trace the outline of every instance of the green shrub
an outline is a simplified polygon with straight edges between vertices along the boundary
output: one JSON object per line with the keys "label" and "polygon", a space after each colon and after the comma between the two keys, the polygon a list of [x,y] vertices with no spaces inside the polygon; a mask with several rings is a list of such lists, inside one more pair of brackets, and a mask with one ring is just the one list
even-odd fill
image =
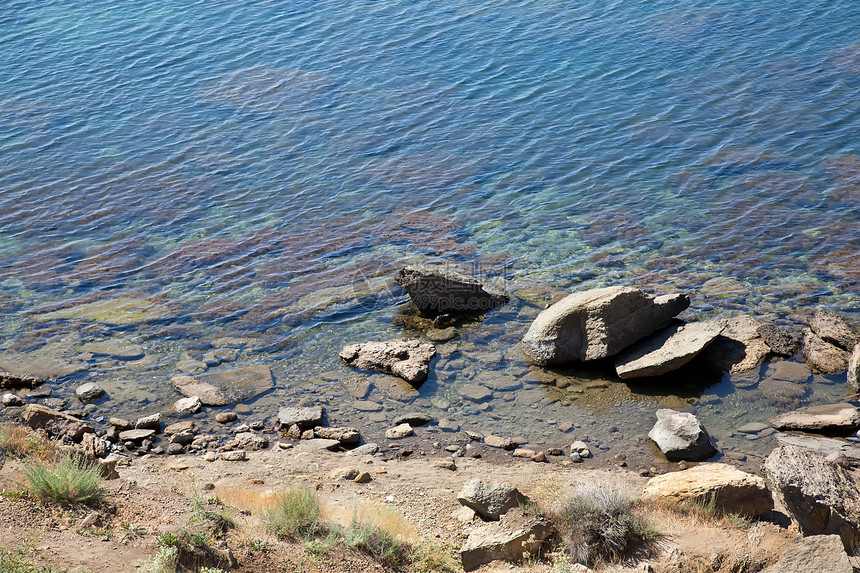
{"label": "green shrub", "polygon": [[600,562],[605,561],[615,562],[635,556],[648,554],[651,546],[659,535],[641,518],[634,512],[635,502],[616,491],[595,486],[582,487],[561,503],[552,516],[573,561],[591,567]]}
{"label": "green shrub", "polygon": [[58,461],[52,462],[46,462],[33,458],[25,462],[22,472],[29,483],[29,487],[32,493],[42,499],[66,504],[86,502],[98,498],[101,493],[101,486],[102,478],[97,467],[77,456],[65,456]]}
{"label": "green shrub", "polygon": [[280,538],[295,538],[300,537],[310,540],[325,529],[320,516],[320,502],[315,492],[307,487],[291,490],[277,496],[275,506],[264,513],[263,517],[270,531]]}
{"label": "green shrub", "polygon": [[175,546],[168,546],[166,545],[161,547],[157,554],[146,559],[141,563],[139,571],[142,573],[176,573],[179,556],[179,549]]}

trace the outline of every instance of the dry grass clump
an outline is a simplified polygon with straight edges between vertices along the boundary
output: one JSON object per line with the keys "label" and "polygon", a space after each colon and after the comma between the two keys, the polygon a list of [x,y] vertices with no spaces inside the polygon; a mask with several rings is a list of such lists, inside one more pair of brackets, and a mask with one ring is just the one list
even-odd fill
{"label": "dry grass clump", "polygon": [[28,488],[32,494],[42,499],[63,504],[71,504],[82,503],[94,500],[100,496],[102,479],[99,468],[79,456],[72,456],[66,455],[55,461],[48,462],[33,458],[25,460],[22,472],[28,483]]}
{"label": "dry grass clump", "polygon": [[316,492],[306,487],[285,491],[275,497],[275,506],[263,512],[263,519],[271,533],[282,539],[286,538],[311,540],[324,530],[324,525],[321,518],[321,508],[319,499]]}
{"label": "dry grass clump", "polygon": [[588,484],[576,488],[549,514],[561,534],[562,541],[573,562],[592,567],[603,562],[618,562],[630,558],[649,555],[659,535],[656,531],[638,510],[638,502],[624,495],[618,490]]}
{"label": "dry grass clump", "polygon": [[17,423],[5,422],[0,424],[0,448],[4,449],[9,455],[21,459],[31,457],[41,460],[52,460],[57,458],[59,450],[55,442],[45,438],[27,427]]}

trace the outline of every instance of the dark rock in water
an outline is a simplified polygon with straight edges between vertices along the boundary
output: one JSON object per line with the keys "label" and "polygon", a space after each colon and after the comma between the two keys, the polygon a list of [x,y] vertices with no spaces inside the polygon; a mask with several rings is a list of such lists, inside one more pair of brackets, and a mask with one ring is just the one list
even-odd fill
{"label": "dark rock in water", "polygon": [[828,462],[821,456],[793,446],[779,446],[765,460],[765,470],[772,490],[798,524],[803,536],[835,534],[839,535],[845,548],[853,553],[860,545],[860,492],[851,477],[839,466]]}
{"label": "dark rock in water", "polygon": [[56,436],[69,436],[73,441],[80,442],[85,433],[92,433],[96,431],[84,421],[64,413],[55,411],[45,406],[36,404],[29,404],[23,407],[22,414],[23,419],[34,429],[44,429],[50,434]]}
{"label": "dark rock in water", "polygon": [[840,348],[847,351],[851,351],[857,344],[860,344],[860,337],[846,321],[844,318],[834,313],[823,311],[817,311],[814,316],[809,325],[811,330],[823,340]]}
{"label": "dark rock in water", "polygon": [[105,394],[105,391],[94,382],[89,382],[78,387],[75,392],[78,399],[82,402],[86,403],[94,401],[98,399]]}
{"label": "dark rock in water", "polygon": [[288,428],[295,425],[300,429],[306,429],[313,428],[322,424],[324,412],[323,407],[287,407],[281,408],[278,414],[278,421],[281,427]]}
{"label": "dark rock in water", "polygon": [[617,354],[635,342],[668,325],[673,317],[688,307],[691,302],[686,294],[673,294],[654,298],[638,289],[629,287],[606,287],[571,294],[540,313],[526,334],[522,342],[523,351],[530,360],[541,365],[602,359]]}
{"label": "dark rock in water", "polygon": [[653,376],[658,376],[677,369],[686,364],[708,346],[726,327],[724,319],[671,326],[636,343],[624,351],[616,358],[615,365],[618,376],[623,379]]}
{"label": "dark rock in water", "polygon": [[812,572],[843,573],[852,573],[854,570],[841,540],[838,535],[816,535],[794,541],[783,553],[775,564],[765,569],[760,573],[808,573]]}
{"label": "dark rock in water", "polygon": [[31,375],[24,373],[15,374],[4,370],[0,370],[0,388],[5,389],[34,388],[44,383],[48,379]]}
{"label": "dark rock in water", "polygon": [[18,395],[11,393],[4,393],[0,399],[4,406],[9,407],[23,406],[23,401]]}
{"label": "dark rock in water", "polygon": [[669,461],[690,460],[694,461],[708,458],[718,452],[711,437],[693,414],[679,412],[669,409],[661,409],[656,412],[657,422],[651,430],[648,435],[659,447]]}
{"label": "dark rock in water", "polygon": [[0,355],[0,388],[34,388],[47,381],[72,375],[87,370],[89,365],[81,362],[69,362],[52,352],[45,352],[36,351],[29,353],[16,353],[6,352]]}
{"label": "dark rock in water", "polygon": [[814,406],[799,409],[776,417],[770,420],[770,424],[778,430],[793,430],[817,433],[827,433],[848,434],[860,429],[860,409],[848,403],[839,403]]}
{"label": "dark rock in water", "polygon": [[762,363],[771,350],[759,333],[762,323],[750,315],[739,315],[729,319],[725,328],[719,336],[701,354],[702,359],[711,366],[720,370],[736,373],[752,370]]}
{"label": "dark rock in water", "polygon": [[457,313],[478,314],[506,304],[510,297],[502,290],[482,283],[476,279],[442,266],[420,265],[409,265],[399,270],[395,280],[396,284],[406,289],[414,305],[422,311],[434,313]]}
{"label": "dark rock in water", "polygon": [[172,383],[177,390],[187,397],[198,396],[204,405],[215,406],[221,406],[244,401],[270,389],[274,383],[271,371],[268,367],[260,365],[220,372],[200,374],[193,376],[177,376],[172,379]]}
{"label": "dark rock in water", "polygon": [[394,421],[395,426],[405,423],[411,426],[416,427],[425,425],[433,421],[434,417],[418,412],[412,412],[398,416]]}
{"label": "dark rock in water", "polygon": [[837,346],[826,341],[810,329],[805,331],[803,342],[803,352],[806,362],[815,370],[824,374],[836,374],[847,370],[850,357],[849,352]]}
{"label": "dark rock in water", "polygon": [[431,344],[412,339],[403,339],[380,342],[371,342],[346,346],[340,353],[340,358],[348,365],[363,369],[376,370],[393,374],[413,384],[423,382],[429,374],[429,363],[436,353],[436,348]]}
{"label": "dark rock in water", "polygon": [[791,357],[800,349],[800,340],[794,335],[783,329],[782,329],[771,323],[761,323],[756,331],[773,353],[780,356]]}

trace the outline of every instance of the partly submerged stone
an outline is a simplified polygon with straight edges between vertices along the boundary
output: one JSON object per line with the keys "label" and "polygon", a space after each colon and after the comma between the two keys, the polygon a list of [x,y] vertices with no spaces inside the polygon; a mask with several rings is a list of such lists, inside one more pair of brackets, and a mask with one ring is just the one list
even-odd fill
{"label": "partly submerged stone", "polygon": [[793,334],[769,322],[764,322],[759,325],[758,330],[758,334],[773,353],[780,356],[791,357],[799,350],[801,344],[799,339]]}
{"label": "partly submerged stone", "polygon": [[623,379],[652,376],[658,376],[677,369],[686,364],[708,346],[726,327],[726,322],[722,320],[712,320],[671,326],[636,343],[621,353],[615,360],[616,373]]}
{"label": "partly submerged stone", "polygon": [[349,345],[343,348],[339,357],[348,365],[359,368],[371,370],[376,370],[393,374],[413,384],[423,382],[429,374],[429,365],[436,352],[435,346],[415,339],[400,339],[402,340],[378,341]]}
{"label": "partly submerged stone", "polygon": [[166,306],[150,299],[125,296],[112,299],[106,299],[83,303],[58,310],[38,315],[39,320],[79,319],[115,325],[134,324],[163,320],[173,315],[173,311]]}
{"label": "partly submerged stone", "polygon": [[43,353],[38,351],[30,353],[17,353],[7,352],[0,355],[0,388],[6,389],[23,388],[34,388],[48,381],[79,373],[88,369],[87,364],[80,362],[70,362],[61,357]]}
{"label": "partly submerged stone", "polygon": [[713,503],[716,509],[728,514],[737,514],[753,517],[760,515],[774,508],[772,496],[763,478],[742,471],[730,465],[718,463],[706,463],[686,470],[659,475],[648,481],[641,498],[673,503],[684,503],[704,505]]}
{"label": "partly submerged stone", "polygon": [[279,410],[278,415],[278,422],[281,427],[288,428],[296,424],[300,429],[307,429],[319,426],[323,423],[324,409],[318,405],[313,407],[284,407]]}
{"label": "partly submerged stone", "polygon": [[796,522],[804,536],[828,534],[838,534],[845,548],[853,552],[860,544],[860,492],[853,480],[840,466],[828,462],[821,456],[793,446],[784,446],[777,447],[766,459],[764,467],[773,492]]}
{"label": "partly submerged stone", "polygon": [[213,372],[189,376],[180,376],[172,378],[172,383],[177,390],[187,397],[198,396],[204,405],[213,406],[221,406],[244,401],[270,389],[274,383],[271,371],[268,367],[260,365],[220,372]]}
{"label": "partly submerged stone", "polygon": [[823,374],[833,374],[842,372],[847,370],[850,357],[850,353],[846,350],[826,341],[819,336],[812,330],[809,329],[804,332],[803,345],[803,352],[806,362],[815,370]]}
{"label": "partly submerged stone", "polygon": [[860,393],[860,344],[857,344],[853,350],[849,360],[847,376],[847,384],[849,391],[855,394]]}
{"label": "partly submerged stone", "polygon": [[759,332],[764,323],[749,315],[739,315],[728,319],[724,330],[720,334],[701,355],[706,362],[715,368],[733,373],[739,373],[754,369],[761,364],[771,351]]}
{"label": "partly submerged stone", "polygon": [[778,430],[792,430],[816,433],[827,433],[848,434],[860,429],[860,408],[848,403],[838,403],[806,407],[774,417],[770,421],[771,425]]}
{"label": "partly submerged stone", "polygon": [[422,311],[434,313],[455,313],[478,314],[503,305],[509,301],[509,296],[502,290],[482,283],[476,279],[443,266],[433,265],[409,265],[399,270],[395,280],[396,284],[406,289],[414,305]]}
{"label": "partly submerged stone", "polygon": [[714,455],[718,451],[712,439],[696,417],[692,414],[679,412],[669,409],[661,409],[656,411],[657,421],[648,435],[670,461],[691,460],[702,460]]}
{"label": "partly submerged stone", "polygon": [[826,342],[847,351],[851,350],[858,344],[860,344],[860,336],[847,322],[843,317],[831,312],[823,311],[816,311],[809,324],[811,330],[820,338]]}
{"label": "partly submerged stone", "polygon": [[106,340],[104,341],[91,342],[81,346],[80,351],[98,356],[106,356],[118,360],[134,360],[142,358],[145,354],[145,349],[140,345],[122,340]]}
{"label": "partly submerged stone", "polygon": [[602,359],[617,354],[635,342],[668,325],[673,317],[688,307],[691,302],[686,294],[676,294],[653,297],[636,288],[615,286],[573,293],[540,313],[531,326],[522,341],[522,347],[525,354],[531,361],[542,365]]}
{"label": "partly submerged stone", "polygon": [[95,382],[89,382],[78,387],[75,392],[77,398],[82,402],[86,403],[95,401],[104,395],[105,391]]}

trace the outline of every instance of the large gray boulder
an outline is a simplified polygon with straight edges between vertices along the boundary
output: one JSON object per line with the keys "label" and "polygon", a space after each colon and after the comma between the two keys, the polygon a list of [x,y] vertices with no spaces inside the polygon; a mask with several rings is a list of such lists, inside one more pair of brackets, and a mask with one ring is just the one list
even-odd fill
{"label": "large gray boulder", "polygon": [[179,376],[172,378],[172,383],[177,390],[187,397],[199,397],[202,404],[210,406],[221,406],[244,401],[270,389],[275,384],[270,368],[261,365],[248,367],[219,372],[200,374],[192,376]]}
{"label": "large gray boulder", "polygon": [[796,434],[777,433],[775,437],[778,444],[794,446],[825,457],[844,457],[851,466],[860,466],[860,447],[852,443],[843,440],[825,437]]}
{"label": "large gray boulder", "polygon": [[657,421],[648,435],[658,446],[665,456],[671,461],[707,459],[718,451],[711,437],[693,414],[679,412],[669,409],[661,409],[656,411]]}
{"label": "large gray boulder", "polygon": [[343,348],[339,356],[348,365],[359,368],[371,370],[376,370],[393,374],[413,384],[423,382],[429,374],[429,365],[436,352],[435,346],[416,339],[402,339],[389,341],[378,341],[349,345]]}
{"label": "large gray boulder", "polygon": [[519,508],[512,510],[502,517],[500,522],[487,523],[477,528],[473,529],[460,552],[464,571],[472,571],[488,563],[498,560],[513,562],[519,562],[537,552],[543,544],[555,531],[551,523],[545,519],[524,514]]}
{"label": "large gray boulder", "polygon": [[829,573],[852,573],[853,569],[848,556],[839,537],[835,535],[818,535],[800,539],[792,543],[783,553],[775,564],[765,569],[760,573],[810,573],[814,572]]}
{"label": "large gray boulder", "polygon": [[784,445],[775,449],[765,461],[765,470],[773,492],[796,522],[804,536],[834,534],[839,535],[845,548],[851,553],[860,546],[860,492],[852,479],[840,466],[830,463],[820,456],[797,447]]}
{"label": "large gray boulder", "polygon": [[653,297],[636,288],[615,286],[573,293],[540,313],[527,332],[522,342],[523,351],[531,361],[543,365],[580,361],[595,360],[613,356],[637,341],[668,325],[674,316],[686,309],[691,302],[686,294],[676,294]]}
{"label": "large gray boulder", "polygon": [[798,409],[775,417],[770,420],[770,424],[778,430],[792,430],[816,433],[847,434],[860,429],[860,408],[848,403],[838,403],[812,406]]}
{"label": "large gray boulder", "polygon": [[482,283],[476,279],[443,266],[433,265],[409,265],[399,270],[395,280],[396,284],[406,289],[414,305],[420,310],[433,313],[462,313],[473,314],[482,313],[505,304],[509,301],[509,296],[502,290]]}
{"label": "large gray boulder", "polygon": [[619,355],[615,361],[616,372],[620,378],[625,379],[653,376],[658,376],[679,368],[694,358],[712,342],[726,327],[725,320],[711,320],[671,326],[648,337],[634,344]]}
{"label": "large gray boulder", "polygon": [[465,484],[458,495],[458,501],[463,505],[469,507],[485,520],[496,521],[509,510],[527,502],[528,498],[521,493],[516,488],[504,483],[491,483],[478,480],[473,480]]}

